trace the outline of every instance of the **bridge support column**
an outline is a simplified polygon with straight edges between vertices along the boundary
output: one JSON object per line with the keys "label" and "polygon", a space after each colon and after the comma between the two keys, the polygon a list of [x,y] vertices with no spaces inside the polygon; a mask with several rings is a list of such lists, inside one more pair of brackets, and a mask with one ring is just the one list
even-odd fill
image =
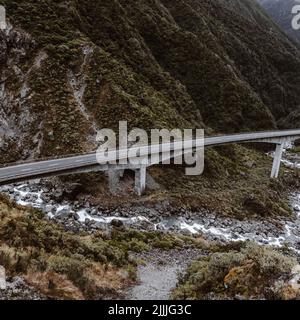
{"label": "bridge support column", "polygon": [[281,162],[284,145],[285,144],[281,143],[276,145],[276,150],[274,156],[273,165],[271,174],[271,178],[273,178],[277,179],[279,175],[279,173]]}
{"label": "bridge support column", "polygon": [[124,170],[109,169],[107,173],[109,182],[109,189],[112,194],[115,195],[118,193],[118,188],[120,180],[120,177],[122,177],[124,172]]}
{"label": "bridge support column", "polygon": [[141,166],[140,168],[135,170],[135,192],[140,196],[142,195],[146,188],[146,166]]}

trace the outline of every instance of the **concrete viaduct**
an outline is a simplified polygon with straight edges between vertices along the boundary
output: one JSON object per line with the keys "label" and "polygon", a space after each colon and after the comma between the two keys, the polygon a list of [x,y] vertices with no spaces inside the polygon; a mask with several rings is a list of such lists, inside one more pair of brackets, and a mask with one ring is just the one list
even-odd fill
{"label": "concrete viaduct", "polygon": [[[150,163],[134,165],[130,164],[119,164],[120,160],[124,160],[124,153],[127,156],[126,150],[116,150],[115,152],[117,161],[113,164],[103,163],[99,162],[95,153],[50,160],[27,162],[20,164],[10,164],[0,168],[0,185],[32,180],[44,177],[64,175],[77,173],[103,171],[107,173],[111,190],[113,190],[123,173],[127,169],[135,171],[135,191],[139,196],[144,192],[146,185],[146,171],[149,166],[161,163],[166,159],[162,150],[171,150],[167,157],[171,158],[187,152],[187,150],[182,151],[182,145],[178,146],[174,142],[172,143],[151,146],[151,155],[156,154]],[[271,174],[271,178],[278,178],[283,150],[285,146],[300,138],[300,128],[295,130],[273,131],[263,132],[247,133],[208,137],[201,141],[193,140],[188,141],[191,148],[189,152],[193,151],[195,147],[204,144],[204,148],[237,143],[267,143],[274,144],[276,148]],[[149,156],[149,147],[144,147],[140,152],[140,156],[145,158]]]}

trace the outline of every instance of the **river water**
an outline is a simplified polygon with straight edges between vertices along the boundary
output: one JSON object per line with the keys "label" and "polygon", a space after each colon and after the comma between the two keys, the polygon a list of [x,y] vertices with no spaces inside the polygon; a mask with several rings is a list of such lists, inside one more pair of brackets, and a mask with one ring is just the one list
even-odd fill
{"label": "river water", "polygon": [[[287,246],[299,254],[300,254],[300,192],[295,192],[290,195],[290,204],[294,211],[294,217],[289,219],[281,219],[276,221],[256,220],[246,220],[240,221],[236,219],[227,217],[219,217],[218,215],[206,212],[192,215],[186,214],[164,218],[162,217],[152,219],[146,214],[133,213],[132,216],[123,216],[119,213],[115,215],[113,214],[109,216],[93,207],[84,207],[72,202],[65,202],[59,203],[49,199],[48,191],[38,182],[33,182],[0,187],[0,191],[6,194],[20,205],[25,206],[30,206],[40,209],[45,212],[49,219],[57,219],[57,217],[73,217],[75,222],[86,226],[93,223],[101,227],[109,225],[114,220],[120,220],[126,225],[133,227],[139,226],[142,230],[146,224],[148,230],[172,231],[190,235],[202,234],[207,238],[213,240],[220,240],[225,242],[234,241],[242,241],[251,240],[260,244],[276,246],[277,247]],[[283,161],[284,165],[300,168],[300,162],[297,156],[286,151]]]}

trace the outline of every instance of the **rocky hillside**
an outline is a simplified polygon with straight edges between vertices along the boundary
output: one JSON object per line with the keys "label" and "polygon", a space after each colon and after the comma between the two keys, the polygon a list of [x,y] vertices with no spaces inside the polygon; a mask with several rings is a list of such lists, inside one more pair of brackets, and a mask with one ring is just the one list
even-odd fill
{"label": "rocky hillside", "polygon": [[253,0],[152,0],[109,0],[96,1],[86,0],[0,0],[7,10],[9,28],[0,34],[0,161],[4,162],[62,154],[82,152],[95,148],[94,138],[97,128],[116,127],[118,120],[128,120],[131,127],[204,127],[210,132],[257,130],[275,128],[300,104],[300,50],[275,25]]}
{"label": "rocky hillside", "polygon": [[292,9],[293,7],[298,4],[295,0],[257,0],[264,8],[268,14],[272,17],[291,38],[300,43],[300,31],[298,30],[294,30],[292,27],[292,18],[293,20]]}

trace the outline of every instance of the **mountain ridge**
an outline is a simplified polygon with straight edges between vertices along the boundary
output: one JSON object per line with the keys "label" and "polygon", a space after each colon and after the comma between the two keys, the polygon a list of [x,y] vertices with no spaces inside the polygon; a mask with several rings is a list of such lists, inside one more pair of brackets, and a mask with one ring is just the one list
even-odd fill
{"label": "mountain ridge", "polygon": [[298,47],[282,34],[256,3],[249,0],[229,1],[216,0],[154,1],[130,1],[120,0],[95,2],[91,1],[23,1],[1,0],[0,4],[5,5],[11,29],[0,35],[0,46],[2,50],[0,76],[2,87],[0,97],[0,117],[7,126],[2,125],[1,162],[7,162],[34,157],[46,157],[54,155],[87,152],[95,148],[95,132],[97,128],[118,128],[118,120],[127,120],[130,128],[205,128],[207,132],[231,132],[273,129],[279,126],[290,127],[284,121],[300,104],[300,52]]}

